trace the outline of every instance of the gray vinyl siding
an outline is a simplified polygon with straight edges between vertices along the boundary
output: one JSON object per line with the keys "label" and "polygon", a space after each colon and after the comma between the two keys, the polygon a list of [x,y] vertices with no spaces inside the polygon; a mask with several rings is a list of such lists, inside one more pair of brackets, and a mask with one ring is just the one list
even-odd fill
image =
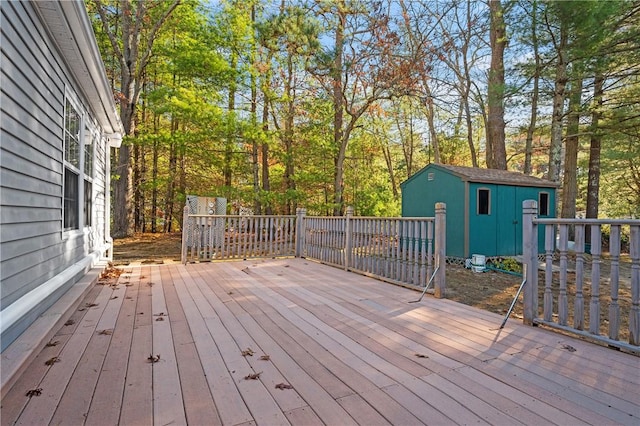
{"label": "gray vinyl siding", "polygon": [[[0,306],[4,309],[28,293],[87,256],[90,251],[105,243],[105,197],[108,193],[105,174],[107,149],[105,137],[96,145],[94,158],[92,239],[83,230],[63,232],[63,180],[64,172],[63,133],[65,92],[72,92],[82,108],[81,113],[92,113],[86,109],[87,102],[83,99],[55,45],[50,39],[31,3],[0,1],[2,42],[0,46],[1,83],[0,204]],[[2,337],[2,349],[72,285],[71,280]],[[90,247],[89,240],[96,242]],[[84,208],[80,205],[80,215]]]}

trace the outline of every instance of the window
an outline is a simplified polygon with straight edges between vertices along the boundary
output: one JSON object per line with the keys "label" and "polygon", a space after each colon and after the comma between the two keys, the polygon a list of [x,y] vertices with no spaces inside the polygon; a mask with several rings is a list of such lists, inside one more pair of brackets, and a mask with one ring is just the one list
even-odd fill
{"label": "window", "polygon": [[539,216],[548,216],[549,214],[549,193],[545,192],[540,192],[539,194],[538,207],[538,212]]}
{"label": "window", "polygon": [[477,196],[477,215],[490,215],[490,189],[478,189]]}
{"label": "window", "polygon": [[92,211],[93,195],[92,191],[93,183],[94,159],[94,154],[97,137],[96,133],[85,127],[85,132],[84,139],[85,139],[84,150],[84,226],[92,226]]}
{"label": "window", "polygon": [[81,117],[77,110],[68,98],[66,97],[64,119],[64,135],[63,139],[64,147],[64,180],[63,227],[65,231],[80,228],[79,205],[79,183],[81,155],[80,137],[81,121]]}

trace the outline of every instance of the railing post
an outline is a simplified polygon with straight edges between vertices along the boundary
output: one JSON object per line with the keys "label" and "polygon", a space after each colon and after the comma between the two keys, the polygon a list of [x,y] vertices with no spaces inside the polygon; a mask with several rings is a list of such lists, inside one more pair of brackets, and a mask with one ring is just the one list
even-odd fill
{"label": "railing post", "polygon": [[296,218],[295,249],[295,257],[303,257],[304,238],[305,228],[305,223],[306,209],[302,208],[296,208]]}
{"label": "railing post", "polygon": [[523,301],[524,307],[523,323],[527,325],[533,325],[538,309],[538,260],[537,256],[538,252],[538,236],[537,225],[533,222],[537,217],[537,201],[533,200],[524,200],[523,205],[523,262],[526,266],[526,272]]}
{"label": "railing post", "polygon": [[441,298],[445,297],[446,291],[446,208],[446,204],[440,202],[435,204],[435,241],[434,246],[435,256],[437,264],[434,266],[439,269],[434,280],[434,296],[437,298]]}
{"label": "railing post", "polygon": [[188,204],[184,206],[183,213],[182,235],[181,256],[181,263],[186,265],[187,261],[187,237],[188,231],[189,213],[189,209]]}
{"label": "railing post", "polygon": [[352,219],[354,212],[354,207],[350,206],[346,208],[345,225],[345,233],[344,256],[344,269],[345,271],[349,269],[351,265],[352,239]]}
{"label": "railing post", "polygon": [[629,316],[629,343],[632,345],[640,345],[640,226],[633,224],[630,228],[630,247],[631,269],[631,306]]}

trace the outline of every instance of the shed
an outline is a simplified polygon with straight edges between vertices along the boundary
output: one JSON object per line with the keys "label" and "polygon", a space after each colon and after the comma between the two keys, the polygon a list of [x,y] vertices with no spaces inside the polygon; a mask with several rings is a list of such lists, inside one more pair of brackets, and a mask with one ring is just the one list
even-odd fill
{"label": "shed", "polygon": [[[1,92],[0,121],[0,281],[1,308],[0,317],[2,359],[4,368],[9,347],[34,323],[54,326],[59,317],[42,315],[57,302],[68,300],[73,295],[79,304],[78,285],[88,280],[96,280],[112,252],[110,233],[110,148],[119,146],[123,129],[85,5],[83,1],[0,1],[1,58],[0,63]],[[22,348],[19,356],[31,349],[32,341],[12,346]],[[3,371],[2,385],[6,385]]]}
{"label": "shed", "polygon": [[[467,259],[476,253],[489,257],[522,255],[522,201],[529,199],[538,200],[539,217],[555,217],[556,193],[557,184],[549,181],[515,172],[499,170],[436,164],[429,164],[401,184],[402,194],[402,217],[434,216],[435,202],[446,202],[446,236],[446,251],[448,257]],[[539,248],[544,250],[543,237],[541,232]]]}

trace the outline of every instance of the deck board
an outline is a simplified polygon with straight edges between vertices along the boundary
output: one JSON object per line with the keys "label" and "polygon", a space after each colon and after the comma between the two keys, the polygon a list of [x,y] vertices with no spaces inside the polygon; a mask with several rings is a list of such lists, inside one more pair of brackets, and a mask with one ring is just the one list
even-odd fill
{"label": "deck board", "polygon": [[[640,423],[639,358],[540,328],[527,327],[512,318],[503,330],[497,330],[502,316],[427,295],[419,304],[406,303],[419,297],[416,292],[303,259],[286,259],[211,263],[127,266],[114,287],[96,285],[72,315],[76,323],[62,328],[54,335],[59,345],[44,347],[2,400],[2,425],[19,424],[133,424],[140,425],[185,424],[199,425],[346,424],[375,425],[402,424],[612,424],[635,425]],[[26,390],[42,387],[42,396],[25,397]],[[46,367],[44,361],[58,355],[61,361]],[[159,363],[151,363],[147,358],[153,354],[160,355]],[[261,373],[257,380],[245,380],[245,375]],[[291,389],[277,389],[278,384],[292,385]],[[251,348],[254,355],[243,355],[241,351]]]}

